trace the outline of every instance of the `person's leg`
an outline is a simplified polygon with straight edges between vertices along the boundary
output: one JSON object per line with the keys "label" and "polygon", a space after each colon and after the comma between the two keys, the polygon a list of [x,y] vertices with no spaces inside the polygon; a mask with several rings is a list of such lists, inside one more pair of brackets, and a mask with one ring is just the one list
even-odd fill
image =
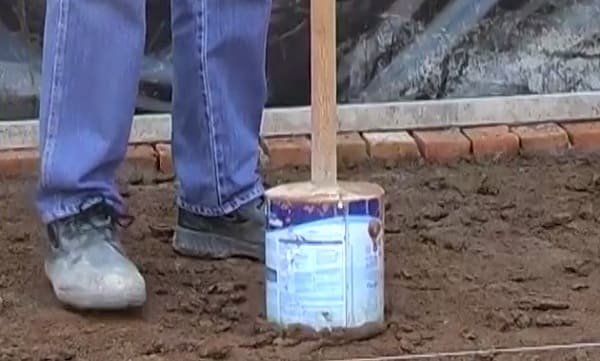
{"label": "person's leg", "polygon": [[262,203],[263,187],[258,173],[259,135],[263,109],[266,101],[266,45],[271,6],[271,0],[172,0],[172,23],[175,77],[173,91],[173,151],[176,174],[179,184],[179,218],[174,241],[174,250],[189,256],[221,258],[239,255],[263,260],[265,216]]}
{"label": "person's leg", "polygon": [[123,253],[114,231],[123,213],[122,201],[113,181],[116,171],[125,154],[134,110],[145,35],[145,0],[47,0],[44,39],[40,119],[41,172],[37,203],[42,220],[47,224],[50,240],[45,265],[46,272],[58,298],[65,303],[81,308],[115,308],[142,304],[145,300],[145,283],[139,272]]}

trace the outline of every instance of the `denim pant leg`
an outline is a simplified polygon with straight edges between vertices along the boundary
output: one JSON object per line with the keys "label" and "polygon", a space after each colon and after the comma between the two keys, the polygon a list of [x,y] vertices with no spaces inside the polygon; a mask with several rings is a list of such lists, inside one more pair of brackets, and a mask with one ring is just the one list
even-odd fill
{"label": "denim pant leg", "polygon": [[114,185],[115,173],[126,151],[135,104],[145,36],[145,0],[48,0],[44,40],[40,119],[41,176],[36,204],[45,223],[76,213],[82,203],[102,197],[120,209],[123,202]]}
{"label": "denim pant leg", "polygon": [[175,170],[179,186],[178,204],[189,211],[202,215],[213,216],[225,214],[262,195],[263,189],[257,167],[259,154],[259,134],[263,110],[266,100],[266,44],[271,5],[271,0],[171,0],[175,76],[173,90],[173,150]]}

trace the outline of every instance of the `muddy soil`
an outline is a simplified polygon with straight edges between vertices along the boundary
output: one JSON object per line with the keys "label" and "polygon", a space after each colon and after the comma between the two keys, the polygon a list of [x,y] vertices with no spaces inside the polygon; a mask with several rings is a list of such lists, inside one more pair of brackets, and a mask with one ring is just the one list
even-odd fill
{"label": "muddy soil", "polygon": [[[560,343],[600,341],[600,273],[598,268],[600,248],[600,159],[567,159],[556,160],[524,159],[491,164],[462,163],[446,167],[367,168],[342,172],[342,177],[377,182],[387,189],[386,238],[386,269],[387,327],[372,339],[357,334],[346,337],[308,335],[301,332],[281,332],[263,321],[263,267],[248,261],[205,262],[177,257],[170,249],[169,241],[174,213],[172,184],[130,186],[126,191],[131,210],[138,218],[124,233],[125,245],[147,279],[150,300],[145,308],[123,313],[76,313],[63,309],[54,299],[42,272],[40,245],[42,230],[31,205],[33,181],[9,180],[1,181],[0,243],[0,360],[157,360],[172,361],[199,360],[323,360]],[[453,360],[542,360],[571,361],[600,360],[600,350],[581,350],[557,353],[464,357]],[[300,171],[266,175],[268,184],[306,178],[307,174]]]}

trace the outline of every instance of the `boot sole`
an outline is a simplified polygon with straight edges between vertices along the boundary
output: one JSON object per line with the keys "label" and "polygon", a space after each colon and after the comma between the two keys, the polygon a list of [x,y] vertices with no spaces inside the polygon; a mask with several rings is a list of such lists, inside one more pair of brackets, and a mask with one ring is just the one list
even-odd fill
{"label": "boot sole", "polygon": [[257,261],[264,262],[265,256],[264,245],[260,246],[250,242],[242,240],[211,233],[193,230],[179,226],[176,226],[172,242],[172,246],[175,251],[181,255],[194,258],[219,260],[231,258],[248,258]]}
{"label": "boot sole", "polygon": [[92,298],[87,294],[78,295],[71,292],[63,292],[55,289],[54,292],[58,300],[63,304],[76,310],[85,311],[97,310],[98,311],[115,311],[132,309],[143,307],[146,301],[146,297],[136,296],[131,296],[124,299],[121,297],[117,297],[113,300],[109,300],[105,299],[101,301],[98,300],[104,295],[99,295],[99,297]]}

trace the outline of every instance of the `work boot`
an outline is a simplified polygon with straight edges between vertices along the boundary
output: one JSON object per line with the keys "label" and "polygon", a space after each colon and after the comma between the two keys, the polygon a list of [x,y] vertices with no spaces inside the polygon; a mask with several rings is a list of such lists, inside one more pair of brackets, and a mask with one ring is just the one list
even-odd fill
{"label": "work boot", "polygon": [[48,226],[49,240],[49,251],[45,261],[45,272],[53,287],[56,297],[65,304],[80,309],[120,309],[142,305],[146,299],[145,281],[135,266],[126,256],[116,234],[116,227],[122,224],[123,216],[118,215],[114,208],[103,202],[84,208],[76,215],[56,221]]}
{"label": "work boot", "polygon": [[264,253],[266,218],[263,198],[259,198],[224,216],[212,217],[201,216],[179,208],[177,224],[173,241],[173,247],[176,252],[185,256],[210,259],[223,259],[233,257],[247,258],[263,262],[265,257]]}

